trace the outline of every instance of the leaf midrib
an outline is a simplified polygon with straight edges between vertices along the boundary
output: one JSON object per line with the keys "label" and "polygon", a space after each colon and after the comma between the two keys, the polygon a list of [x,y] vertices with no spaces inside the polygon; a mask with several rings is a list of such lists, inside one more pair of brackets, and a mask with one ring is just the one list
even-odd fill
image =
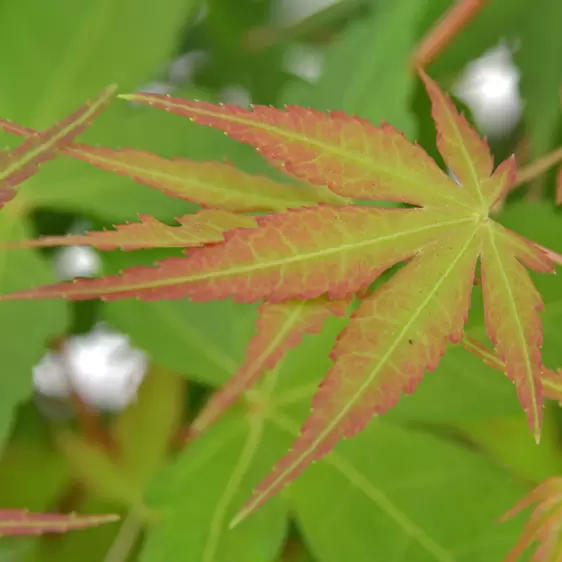
{"label": "leaf midrib", "polygon": [[[206,272],[195,275],[187,276],[169,277],[146,282],[122,284],[114,287],[107,287],[95,291],[88,287],[73,289],[69,291],[73,295],[90,294],[97,291],[101,295],[113,294],[122,292],[174,285],[198,281],[244,274],[250,274],[268,269],[281,267],[287,264],[322,258],[339,253],[345,253],[385,242],[390,242],[405,236],[411,236],[418,233],[426,232],[432,229],[446,228],[474,222],[474,217],[467,216],[449,221],[427,225],[407,231],[398,232],[372,239],[364,240],[358,243],[344,244],[318,251],[290,256],[280,260],[271,260],[266,263],[260,262],[229,269],[222,269],[212,272]],[[91,279],[92,283],[108,278]],[[61,291],[65,295],[68,291]],[[157,267],[154,271],[158,271]]]}

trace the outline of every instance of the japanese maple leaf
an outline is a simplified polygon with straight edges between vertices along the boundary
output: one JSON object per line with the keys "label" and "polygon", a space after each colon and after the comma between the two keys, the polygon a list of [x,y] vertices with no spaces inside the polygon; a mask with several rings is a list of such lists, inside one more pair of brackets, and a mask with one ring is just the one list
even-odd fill
{"label": "japanese maple leaf", "polygon": [[555,477],[547,480],[539,485],[525,498],[502,517],[503,521],[514,517],[532,505],[536,504],[534,511],[525,526],[521,537],[507,557],[504,562],[516,562],[533,543],[539,543],[532,557],[532,562],[559,562],[562,558],[562,477]]}
{"label": "japanese maple leaf", "polygon": [[[327,114],[300,107],[285,108],[220,106],[150,94],[134,94],[126,98],[189,117],[196,122],[221,129],[233,138],[255,146],[268,161],[292,177],[316,187],[325,186],[345,200],[334,203],[318,198],[319,203],[257,217],[255,228],[230,228],[222,241],[189,250],[188,256],[163,260],[154,268],[133,268],[119,275],[42,287],[1,297],[7,299],[64,297],[71,300],[139,298],[145,300],[190,298],[197,301],[229,298],[246,303],[264,299],[271,305],[310,299],[344,300],[359,292],[363,297],[331,353],[333,365],[313,398],[312,411],[291,451],[278,463],[240,513],[240,521],[302,472],[310,462],[320,459],[342,439],[356,434],[373,418],[392,407],[403,392],[413,392],[426,370],[435,370],[448,342],[460,342],[467,316],[476,267],[479,261],[488,336],[507,374],[514,383],[535,438],[539,439],[542,416],[542,328],[538,313],[544,305],[525,267],[541,272],[554,272],[553,255],[491,219],[489,211],[512,185],[516,171],[513,157],[494,168],[489,148],[432,80],[423,74],[438,131],[438,148],[457,182],[444,173],[417,144],[412,144],[386,123],[378,128],[365,120],[336,111]],[[387,208],[346,204],[345,198],[408,203],[411,208]],[[401,268],[369,295],[364,291],[382,272],[400,263]],[[129,165],[115,155],[109,168],[117,172]]]}

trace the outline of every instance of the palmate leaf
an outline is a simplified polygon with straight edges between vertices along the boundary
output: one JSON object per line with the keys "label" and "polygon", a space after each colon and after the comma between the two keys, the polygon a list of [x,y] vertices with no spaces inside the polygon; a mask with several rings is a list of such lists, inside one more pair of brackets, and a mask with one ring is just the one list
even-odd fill
{"label": "palmate leaf", "polygon": [[[125,176],[145,185],[161,190],[166,194],[210,207],[239,212],[280,210],[323,202],[339,205],[349,201],[322,186],[299,186],[280,183],[264,176],[254,176],[237,169],[228,163],[223,164],[216,162],[198,162],[182,158],[166,159],[152,153],[129,149],[114,149],[77,144],[60,147],[62,154],[87,162],[99,168]],[[34,131],[5,120],[0,122],[0,128],[17,135],[33,139]]]}
{"label": "palmate leaf", "polygon": [[163,259],[156,268],[136,267],[116,276],[59,284],[6,295],[3,299],[64,297],[71,300],[136,298],[146,300],[189,298],[200,302],[230,297],[244,303],[264,299],[272,305],[301,299],[346,299],[370,285],[382,272],[399,263],[404,266],[369,296],[365,295],[331,353],[333,365],[314,398],[312,411],[292,449],[261,484],[234,523],[258,508],[309,465],[330,451],[342,437],[349,437],[363,429],[372,417],[392,408],[403,392],[413,392],[426,370],[436,369],[448,341],[459,342],[463,334],[476,267],[480,258],[487,332],[525,410],[535,439],[539,438],[542,415],[542,327],[537,313],[543,304],[524,266],[539,272],[553,272],[554,262],[546,251],[494,222],[488,212],[516,178],[513,159],[508,159],[493,172],[490,151],[429,76],[422,75],[432,102],[442,155],[461,185],[446,176],[418,146],[413,145],[386,124],[378,129],[366,121],[335,112],[327,115],[295,106],[280,110],[255,106],[252,110],[176,99],[158,95],[136,94],[126,98],[191,117],[194,121],[221,129],[232,137],[257,147],[262,155],[289,174],[313,185],[324,184],[343,197],[411,203],[416,208],[387,208],[322,204],[256,217],[257,228],[237,228],[225,233],[225,242],[191,250],[186,258]]}
{"label": "palmate leaf", "polygon": [[[4,204],[15,196],[14,187],[24,181],[37,172],[40,165],[54,157],[59,147],[69,143],[89,126],[97,115],[108,105],[117,89],[115,85],[106,88],[95,98],[84,104],[72,114],[44,131],[31,135],[19,146],[13,150],[0,152],[0,205]],[[0,128],[4,127],[0,122]]]}
{"label": "palmate leaf", "polygon": [[67,515],[63,514],[31,513],[24,510],[0,510],[0,536],[5,535],[37,535],[47,533],[64,533],[75,530],[79,530],[118,520],[119,515]]}

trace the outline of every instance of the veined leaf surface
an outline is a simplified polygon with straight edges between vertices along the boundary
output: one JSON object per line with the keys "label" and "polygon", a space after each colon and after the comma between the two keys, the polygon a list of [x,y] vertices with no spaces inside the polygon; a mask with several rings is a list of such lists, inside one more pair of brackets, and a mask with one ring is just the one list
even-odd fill
{"label": "veined leaf surface", "polygon": [[81,300],[101,297],[106,300],[135,297],[144,300],[190,298],[197,301],[205,301],[232,296],[236,301],[252,302],[265,297],[272,303],[295,298],[315,298],[327,293],[331,299],[346,298],[376,278],[381,271],[412,256],[441,233],[453,236],[458,227],[475,222],[472,216],[455,215],[432,209],[390,209],[354,206],[318,206],[293,210],[287,213],[256,217],[258,228],[234,230],[226,234],[226,243],[192,250],[187,258],[171,258],[160,262],[156,268],[138,267],[126,271],[121,275],[59,284],[1,297],[7,299],[63,297],[72,300]]}
{"label": "veined leaf surface", "polygon": [[[158,189],[170,196],[181,198],[210,207],[216,207],[238,212],[279,210],[322,202],[336,204],[343,204],[349,201],[324,187],[310,186],[298,186],[276,182],[264,176],[254,176],[241,171],[229,164],[223,164],[216,162],[199,162],[182,158],[166,159],[152,153],[129,149],[116,150],[103,147],[95,147],[82,144],[66,144],[58,149],[63,154],[89,163],[95,166],[130,178],[138,182]],[[30,138],[39,133],[6,120],[0,120],[0,128],[17,135]]]}
{"label": "veined leaf surface", "polygon": [[[332,352],[333,365],[313,399],[312,411],[290,453],[284,457],[257,489],[253,499],[246,505],[245,510],[253,511],[301,473],[310,462],[320,459],[334,447],[340,439],[352,436],[364,428],[375,414],[382,414],[396,403],[403,391],[413,392],[426,369],[436,369],[448,339],[459,342],[468,310],[475,268],[481,242],[477,226],[473,225],[457,230],[455,239],[449,239],[445,245],[422,252],[377,291],[363,301],[342,333]],[[415,291],[406,291],[413,279],[417,280]]]}
{"label": "veined leaf surface", "polygon": [[228,105],[217,106],[203,102],[188,101],[160,95],[143,93],[123,96],[132,101],[147,104],[174,113],[190,117],[195,122],[224,130],[232,138],[255,146],[264,157],[290,175],[317,185],[326,185],[340,195],[361,199],[398,201],[421,205],[450,205],[461,208],[467,203],[465,195],[436,165],[419,146],[413,144],[388,124],[378,128],[363,119],[350,117],[340,111],[325,113],[296,106],[286,107],[285,111],[269,107],[255,106],[250,110]]}

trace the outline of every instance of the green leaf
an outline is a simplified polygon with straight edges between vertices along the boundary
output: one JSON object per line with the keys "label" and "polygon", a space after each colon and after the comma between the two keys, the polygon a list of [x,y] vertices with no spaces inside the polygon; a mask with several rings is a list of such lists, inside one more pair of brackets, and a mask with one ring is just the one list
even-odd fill
{"label": "green leaf", "polygon": [[112,429],[119,446],[119,465],[129,481],[140,490],[143,490],[149,479],[165,462],[174,436],[182,419],[185,396],[185,387],[183,379],[176,374],[154,364],[140,386],[136,400],[116,418]]}
{"label": "green leaf", "polygon": [[[521,495],[521,488],[506,478],[504,473],[480,456],[427,434],[377,422],[356,439],[343,444],[323,462],[315,465],[299,479],[290,491],[298,523],[310,547],[320,562],[337,562],[348,559],[358,562],[372,562],[374,550],[379,560],[409,560],[419,562],[485,562],[502,559],[516,536],[517,526],[496,529],[493,524],[511,502]],[[298,431],[298,425],[289,416],[279,416],[277,423],[293,434]]]}
{"label": "green leaf", "polygon": [[[46,349],[47,342],[62,333],[67,328],[69,320],[69,304],[62,302],[43,302],[40,306],[29,306],[29,302],[0,303],[0,355],[2,359],[2,373],[0,377],[0,452],[8,437],[16,406],[29,397],[32,391],[32,369],[40,360]],[[33,251],[23,250],[18,256],[5,252],[0,252],[0,286],[3,292],[22,285],[31,286],[51,281],[54,277],[46,260]],[[28,224],[22,217],[22,206],[26,204],[23,198],[12,202],[0,212],[0,240],[31,238]]]}
{"label": "green leaf", "polygon": [[[162,510],[162,518],[150,532],[140,558],[140,562],[159,562],[163,560],[178,562],[230,562],[234,561],[261,562],[274,559],[280,550],[286,529],[286,514],[281,499],[277,498],[243,528],[228,530],[229,522],[261,475],[266,471],[277,455],[288,447],[290,440],[266,423],[266,409],[257,408],[245,414],[241,409],[233,410],[186,450],[156,477],[148,492],[148,506]],[[276,381],[274,373],[264,380],[264,400],[268,397]]]}
{"label": "green leaf", "polygon": [[3,88],[0,97],[3,116],[30,127],[41,128],[49,125],[71,110],[78,104],[109,83],[117,83],[123,88],[129,90],[152,78],[162,61],[171,55],[185,20],[197,5],[196,0],[164,0],[158,3],[147,0],[93,0],[87,4],[77,3],[72,0],[56,0],[38,3],[33,0],[3,2],[0,23],[0,65],[6,76],[10,76],[10,88]]}
{"label": "green leaf", "polygon": [[561,99],[562,71],[562,35],[559,30],[562,19],[562,4],[557,0],[544,0],[526,12],[521,20],[519,34],[520,46],[516,54],[516,60],[521,70],[521,91],[525,101],[524,114],[526,131],[530,141],[532,157],[537,157],[544,154],[553,147],[562,122]]}
{"label": "green leaf", "polygon": [[424,3],[419,0],[397,0],[378,3],[367,17],[354,23],[344,30],[340,38],[331,44],[327,53],[322,76],[315,85],[298,84],[290,86],[281,99],[282,103],[299,104],[321,110],[342,110],[349,114],[355,114],[367,119],[376,125],[383,119],[411,138],[415,137],[415,123],[409,108],[411,95],[415,80],[409,65],[411,53],[416,40],[416,30]]}

